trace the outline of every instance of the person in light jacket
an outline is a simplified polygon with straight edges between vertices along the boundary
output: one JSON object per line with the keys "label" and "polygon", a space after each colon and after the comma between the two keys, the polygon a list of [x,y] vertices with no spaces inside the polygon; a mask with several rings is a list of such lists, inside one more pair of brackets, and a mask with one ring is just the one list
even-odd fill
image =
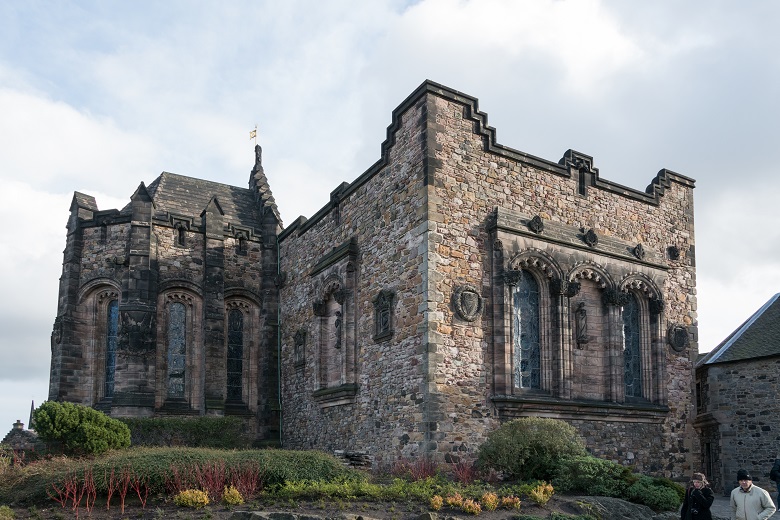
{"label": "person in light jacket", "polygon": [[775,506],[768,492],[760,487],[753,485],[752,477],[745,469],[740,469],[737,474],[737,479],[740,485],[732,491],[730,499],[732,512],[732,520],[765,520],[772,516],[776,510]]}
{"label": "person in light jacket", "polygon": [[693,473],[691,481],[686,492],[685,497],[680,512],[680,520],[712,520],[710,509],[715,497],[704,474],[702,473]]}

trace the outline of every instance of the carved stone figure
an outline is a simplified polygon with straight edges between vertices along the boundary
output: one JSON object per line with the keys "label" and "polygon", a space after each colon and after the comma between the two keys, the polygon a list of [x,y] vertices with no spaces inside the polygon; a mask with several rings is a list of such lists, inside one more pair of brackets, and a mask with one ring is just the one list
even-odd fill
{"label": "carved stone figure", "polygon": [[578,348],[583,348],[583,346],[589,342],[587,316],[587,310],[584,302],[580,302],[575,310],[576,330],[576,339]]}

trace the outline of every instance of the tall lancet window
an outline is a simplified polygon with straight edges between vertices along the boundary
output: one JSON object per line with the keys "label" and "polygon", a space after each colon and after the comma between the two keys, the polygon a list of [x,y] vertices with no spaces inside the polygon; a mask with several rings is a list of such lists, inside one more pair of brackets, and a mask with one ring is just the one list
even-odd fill
{"label": "tall lancet window", "polygon": [[538,283],[528,271],[523,270],[518,282],[513,291],[513,362],[514,366],[513,383],[515,388],[526,388],[537,389],[541,388],[540,316],[540,295]]}
{"label": "tall lancet window", "polygon": [[624,351],[624,373],[625,395],[628,397],[642,397],[641,372],[641,349],[640,316],[639,305],[634,295],[629,293],[628,302],[623,308],[623,329]]}
{"label": "tall lancet window", "polygon": [[228,319],[228,336],[227,359],[227,401],[241,402],[242,398],[243,347],[244,345],[244,319],[243,314],[240,310],[234,309],[229,312]]}
{"label": "tall lancet window", "polygon": [[183,303],[175,302],[170,304],[168,310],[169,314],[168,319],[168,362],[167,379],[168,397],[173,398],[183,398],[185,394],[186,339],[186,309]]}
{"label": "tall lancet window", "polygon": [[106,338],[105,374],[104,393],[104,398],[112,398],[114,393],[115,372],[116,364],[116,353],[118,325],[118,302],[114,300],[109,303],[107,310]]}

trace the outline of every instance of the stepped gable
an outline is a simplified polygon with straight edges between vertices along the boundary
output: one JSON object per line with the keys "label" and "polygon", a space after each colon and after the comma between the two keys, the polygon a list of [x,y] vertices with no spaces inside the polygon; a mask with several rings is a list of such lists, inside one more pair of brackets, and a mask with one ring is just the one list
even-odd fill
{"label": "stepped gable", "polygon": [[[205,180],[189,177],[168,172],[163,172],[146,188],[153,201],[157,215],[170,214],[198,217],[212,200],[216,198],[225,214],[225,222],[246,227],[257,227],[258,218],[254,194],[251,190]],[[122,213],[127,214],[131,212],[131,205],[123,207]]]}
{"label": "stepped gable", "polygon": [[719,363],[724,363],[780,355],[780,292],[771,298],[755,313],[721,343],[708,355],[698,362],[698,366]]}

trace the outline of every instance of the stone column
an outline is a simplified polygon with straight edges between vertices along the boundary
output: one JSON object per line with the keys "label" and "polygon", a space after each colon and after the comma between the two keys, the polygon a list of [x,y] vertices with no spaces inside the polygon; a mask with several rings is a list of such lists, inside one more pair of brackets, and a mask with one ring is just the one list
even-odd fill
{"label": "stone column", "polygon": [[153,414],[154,406],[156,340],[157,260],[152,256],[155,249],[155,240],[152,228],[154,204],[145,186],[142,182],[131,198],[132,216],[125,262],[127,270],[122,280],[122,292],[119,303],[119,326],[117,344],[114,394],[111,406],[111,416],[144,416]]}
{"label": "stone column", "polygon": [[80,220],[91,220],[98,209],[94,197],[75,192],[70,207],[70,215],[67,225],[67,235],[63,261],[63,267],[59,285],[58,311],[51,336],[51,354],[49,400],[64,400],[80,402],[85,397],[76,384],[72,373],[79,367],[82,360],[82,347],[77,330],[78,325],[77,312],[83,244],[83,230],[80,225]]}
{"label": "stone column", "polygon": [[204,300],[204,343],[205,353],[204,366],[208,368],[209,376],[205,381],[205,396],[206,414],[223,415],[225,407],[226,369],[225,338],[224,275],[224,214],[217,199],[213,197],[201,215],[205,232],[205,269],[203,286]]}

